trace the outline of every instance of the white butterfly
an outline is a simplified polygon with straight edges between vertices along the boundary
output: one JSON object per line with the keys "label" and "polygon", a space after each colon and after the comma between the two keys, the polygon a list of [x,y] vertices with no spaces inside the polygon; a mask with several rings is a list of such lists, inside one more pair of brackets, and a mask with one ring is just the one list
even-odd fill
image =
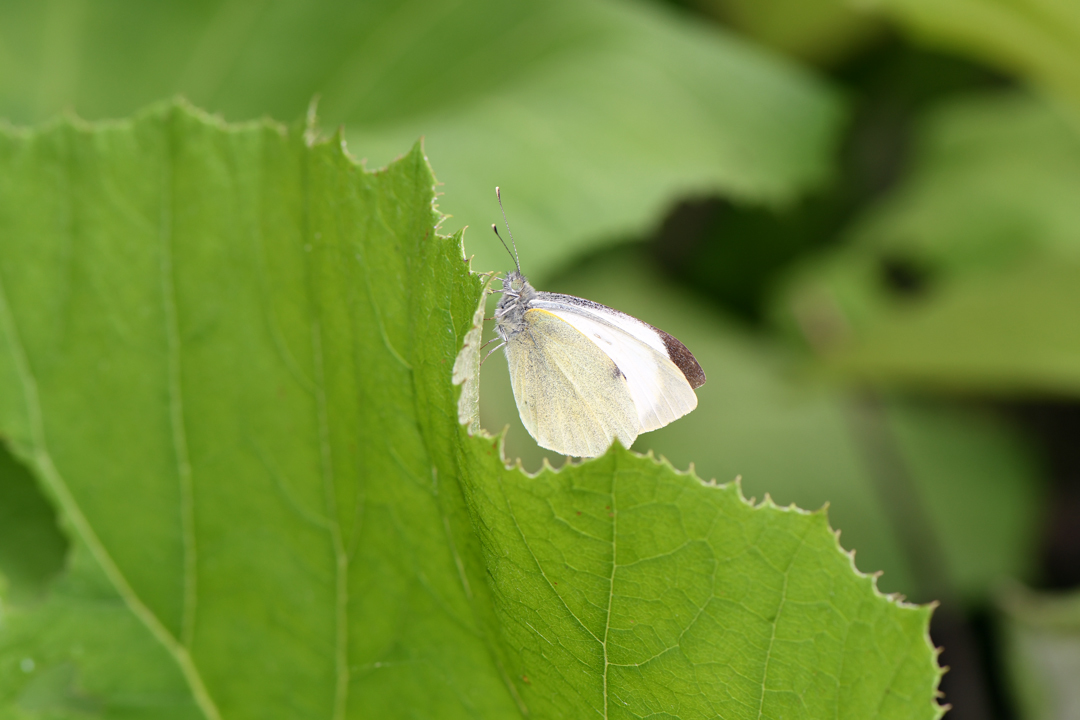
{"label": "white butterfly", "polygon": [[496,329],[507,357],[513,391],[522,423],[540,446],[569,456],[594,457],[603,454],[615,439],[628,448],[640,433],[657,429],[692,411],[698,405],[694,389],[705,383],[705,374],[690,351],[674,337],[648,324],[609,307],[577,297],[535,290],[520,271],[515,248],[513,255],[517,269],[506,276],[495,315]]}

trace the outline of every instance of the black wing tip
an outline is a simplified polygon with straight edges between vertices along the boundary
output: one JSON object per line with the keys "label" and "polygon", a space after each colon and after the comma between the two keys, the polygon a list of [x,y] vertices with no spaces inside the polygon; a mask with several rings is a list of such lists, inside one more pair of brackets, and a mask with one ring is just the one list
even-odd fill
{"label": "black wing tip", "polygon": [[705,373],[691,352],[678,340],[669,334],[657,329],[658,333],[662,339],[667,350],[669,358],[677,366],[693,389],[700,387],[706,382]]}

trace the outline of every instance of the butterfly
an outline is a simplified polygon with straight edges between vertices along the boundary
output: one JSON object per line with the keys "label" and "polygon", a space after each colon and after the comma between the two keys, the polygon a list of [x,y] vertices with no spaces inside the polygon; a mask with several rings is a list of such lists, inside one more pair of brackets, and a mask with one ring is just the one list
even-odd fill
{"label": "butterfly", "polygon": [[[604,453],[616,439],[625,447],[630,447],[640,433],[658,429],[691,412],[698,405],[695,390],[706,382],[705,374],[691,352],[678,340],[656,327],[609,307],[582,298],[536,290],[522,273],[513,238],[503,209],[503,219],[515,251],[511,253],[516,269],[505,276],[495,314],[495,329],[501,344],[507,359],[514,397],[523,425],[541,447],[569,456],[595,457]],[[509,254],[510,250],[493,223],[492,227]],[[495,188],[501,210],[501,192]]]}

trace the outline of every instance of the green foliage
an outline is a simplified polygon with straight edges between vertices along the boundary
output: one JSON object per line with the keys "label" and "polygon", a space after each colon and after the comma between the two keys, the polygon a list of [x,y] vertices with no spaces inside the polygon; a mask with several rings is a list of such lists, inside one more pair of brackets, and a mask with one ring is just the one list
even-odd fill
{"label": "green foliage", "polygon": [[[749,505],[735,486],[711,487],[668,466],[617,448],[601,459],[532,477],[505,466],[491,437],[470,436],[459,423],[451,370],[473,328],[483,283],[462,260],[460,236],[438,236],[432,173],[418,147],[382,172],[366,173],[344,154],[338,142],[314,142],[312,128],[286,130],[267,121],[228,127],[179,103],[154,107],[130,121],[91,126],[64,120],[41,130],[0,133],[0,434],[54,502],[72,547],[66,568],[42,601],[6,602],[0,627],[0,700],[14,717],[469,717],[775,717],[939,717],[934,695],[939,673],[925,630],[930,610],[882,596],[841,551],[823,513]],[[476,365],[476,344],[468,344],[459,372]]]}
{"label": "green foliage", "polygon": [[525,699],[540,717],[570,717],[590,706],[605,717],[866,717],[936,717],[941,712],[929,701],[927,647],[921,636],[926,611],[892,606],[876,597],[869,577],[854,578],[849,558],[840,554],[824,514],[746,504],[736,485],[709,488],[694,477],[617,449],[595,462],[542,473],[532,480],[518,472],[506,477],[493,453],[487,463],[490,474],[504,477],[470,493],[478,516],[484,519],[484,539],[506,640],[536,667]]}
{"label": "green foliage", "polygon": [[1080,691],[1075,680],[1080,676],[1080,595],[1076,592],[1058,595],[1032,592],[1020,587],[1011,587],[1001,594],[1000,603],[1008,650],[1007,665],[1015,698],[1024,718],[1031,720],[1050,720],[1075,717],[1080,713]]}
{"label": "green foliage", "polygon": [[[841,114],[837,99],[816,79],[730,35],[693,24],[664,8],[623,0],[561,0],[541,4],[495,0],[450,4],[433,0],[402,4],[391,0],[357,3],[330,0],[302,3],[212,2],[121,2],[67,5],[25,1],[0,4],[0,117],[31,123],[70,108],[86,118],[118,117],[175,92],[232,120],[255,117],[298,118],[318,93],[321,118],[331,126],[345,122],[349,143],[378,167],[422,136],[446,186],[441,208],[452,215],[454,227],[486,228],[492,220],[492,187],[503,185],[515,227],[546,240],[529,255],[533,273],[539,277],[588,249],[647,227],[682,193],[716,191],[753,202],[784,202],[827,177]],[[475,242],[478,269],[503,269],[507,262],[497,242]]]}
{"label": "green foliage", "polygon": [[[545,289],[579,295],[616,307],[674,334],[691,348],[708,373],[708,382],[698,390],[699,408],[677,423],[639,437],[634,446],[639,451],[651,450],[680,467],[692,463],[700,477],[730,480],[740,475],[746,494],[813,509],[828,504],[830,520],[843,531],[844,544],[857,549],[860,569],[885,572],[879,586],[925,600],[961,595],[974,602],[985,601],[987,590],[1002,578],[1030,576],[1037,531],[1040,470],[1032,449],[1001,417],[939,402],[888,397],[883,399],[805,382],[793,382],[792,360],[776,342],[757,337],[720,314],[703,312],[699,302],[661,281],[636,257],[603,257]],[[541,456],[519,421],[504,364],[494,358],[485,365],[485,382],[481,396],[485,428],[508,426],[507,454],[522,457],[526,467],[538,467]]]}
{"label": "green foliage", "polygon": [[855,225],[848,245],[804,268],[783,303],[789,321],[837,372],[881,383],[927,386],[1000,394],[1036,391],[1076,396],[1080,391],[1080,336],[1073,331],[1080,299],[1080,204],[1080,138],[1062,114],[1024,95],[1006,94],[955,101],[939,109],[925,124],[915,167],[902,186]]}
{"label": "green foliage", "polygon": [[841,0],[692,0],[688,3],[724,20],[761,43],[815,63],[828,64],[840,62],[879,36],[884,28],[881,20],[862,8]]}
{"label": "green foliage", "polygon": [[[928,610],[898,603],[873,587],[943,604],[933,639],[945,646],[944,700],[982,717],[1075,715],[1076,612],[1071,598],[1000,589],[1002,578],[1066,588],[1071,531],[1070,488],[1080,361],[1075,307],[1080,307],[1080,14],[1070,0],[626,0],[345,2],[10,0],[0,13],[0,717],[523,717],[800,717],[933,716],[937,669],[924,635]],[[461,258],[464,224],[474,269],[508,269],[508,258],[488,231],[501,184],[526,271],[538,286],[599,300],[659,325],[687,342],[709,374],[696,412],[635,442],[661,461],[624,451],[533,477],[505,466],[486,428],[511,427],[502,448],[537,469],[543,456],[520,427],[500,354],[478,369],[484,283]],[[266,121],[233,126],[174,102],[104,126],[73,118],[112,119],[180,94],[228,120],[313,118],[312,98],[329,133]],[[775,508],[772,501],[827,511],[876,583],[854,571],[818,513]],[[963,625],[997,599],[1003,614],[991,642],[972,645]],[[967,692],[1010,675],[1016,708],[992,692],[988,708]],[[672,470],[689,466],[705,479],[733,480],[763,504]],[[358,168],[338,141],[375,169],[422,138],[426,141],[381,172]],[[441,171],[437,193],[424,151]]]}
{"label": "green foliage", "polygon": [[1068,0],[1019,0],[1004,3],[993,0],[874,0],[875,4],[925,41],[957,50],[1028,79],[1065,103],[1074,113],[1073,121],[1080,122],[1080,7]]}

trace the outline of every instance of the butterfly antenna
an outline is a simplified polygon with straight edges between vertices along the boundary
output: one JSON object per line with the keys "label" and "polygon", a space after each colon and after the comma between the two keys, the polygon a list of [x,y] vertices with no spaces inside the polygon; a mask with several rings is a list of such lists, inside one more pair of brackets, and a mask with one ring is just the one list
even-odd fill
{"label": "butterfly antenna", "polygon": [[493,223],[491,226],[494,232],[501,242],[508,253],[515,262],[516,264],[516,259],[514,255],[501,236],[497,228],[497,225]]}
{"label": "butterfly antenna", "polygon": [[[505,225],[513,247],[513,253],[512,253],[518,273],[520,274],[520,265],[516,248],[516,245],[506,217],[505,211],[502,204],[500,188],[496,185],[496,195],[504,220],[504,225]],[[493,223],[493,229],[495,229],[496,235],[502,239]],[[503,241],[504,246],[505,248],[505,242]]]}

